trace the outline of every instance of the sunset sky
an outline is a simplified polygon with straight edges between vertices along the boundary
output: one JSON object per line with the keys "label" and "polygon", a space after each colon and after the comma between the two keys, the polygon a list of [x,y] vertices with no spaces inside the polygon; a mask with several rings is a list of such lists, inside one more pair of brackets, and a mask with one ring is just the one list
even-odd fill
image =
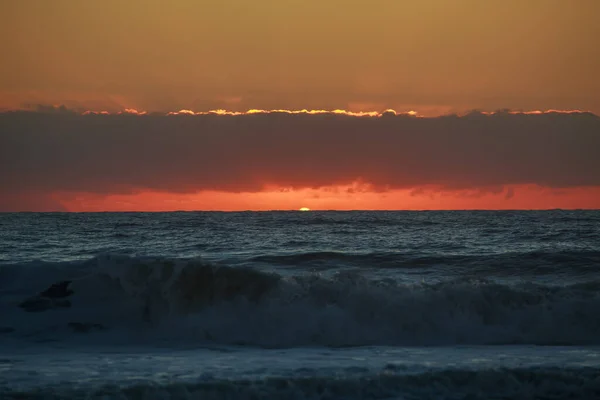
{"label": "sunset sky", "polygon": [[[315,209],[461,209],[600,208],[600,117],[600,1],[592,0],[473,0],[371,1],[336,0],[126,1],[32,0],[0,1],[0,211],[222,210]],[[243,114],[248,110],[346,110],[370,115],[261,113]],[[585,113],[469,113],[473,110],[490,111],[580,110]],[[198,113],[219,109],[243,113],[239,115],[172,113],[183,109]]]}

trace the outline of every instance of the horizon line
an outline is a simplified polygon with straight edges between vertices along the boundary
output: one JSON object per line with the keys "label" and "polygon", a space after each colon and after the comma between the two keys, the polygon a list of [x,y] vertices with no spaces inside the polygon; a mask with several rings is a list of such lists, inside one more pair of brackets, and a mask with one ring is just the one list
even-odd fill
{"label": "horizon line", "polygon": [[517,209],[467,208],[463,209],[312,209],[308,210],[292,209],[248,210],[162,210],[139,210],[97,211],[34,211],[0,211],[0,214],[29,214],[33,213],[38,214],[83,214],[124,213],[219,213],[246,213],[253,212],[257,213],[278,212],[294,212],[308,214],[316,212],[461,212],[466,211],[470,212],[477,211],[511,212],[550,211],[600,211],[600,208],[527,208]]}

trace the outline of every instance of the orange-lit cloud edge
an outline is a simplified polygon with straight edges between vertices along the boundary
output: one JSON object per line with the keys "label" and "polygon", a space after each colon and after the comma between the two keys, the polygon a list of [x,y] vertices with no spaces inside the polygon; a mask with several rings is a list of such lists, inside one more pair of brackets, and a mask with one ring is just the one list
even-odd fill
{"label": "orange-lit cloud edge", "polygon": [[319,109],[300,109],[296,110],[282,109],[249,109],[245,111],[238,111],[223,109],[217,109],[205,111],[195,111],[188,109],[181,109],[177,111],[157,112],[150,112],[133,108],[125,108],[120,111],[92,110],[84,110],[67,108],[63,105],[39,105],[38,108],[30,107],[7,109],[0,112],[29,111],[63,111],[74,112],[83,115],[158,115],[175,116],[180,115],[199,116],[204,115],[237,116],[262,114],[319,115],[340,115],[356,117],[372,117],[376,118],[388,115],[407,116],[422,118],[433,118],[450,115],[463,116],[475,113],[486,115],[508,114],[517,115],[567,114],[588,114],[597,115],[590,111],[575,109],[571,109],[561,110],[557,109],[535,110],[522,110],[504,109],[492,111],[488,111],[476,109],[458,113],[444,113],[424,115],[415,110],[399,111],[392,109],[386,109],[382,111],[370,110],[372,111],[355,111],[343,109],[333,109],[329,110]]}
{"label": "orange-lit cloud edge", "polygon": [[[533,210],[558,209],[600,209],[600,187],[576,187],[557,189],[536,185],[505,185],[500,187],[462,190],[446,190],[431,186],[383,191],[372,189],[368,183],[354,182],[350,184],[313,188],[296,188],[274,187],[258,192],[233,193],[207,190],[194,193],[179,193],[148,191],[139,191],[128,194],[110,194],[57,192],[50,195],[54,206],[44,211],[93,212],[117,212],[140,211],[152,212],[175,211],[249,211],[298,210],[308,208],[313,211],[324,210],[512,210],[526,209]],[[462,116],[474,113],[489,116],[500,114],[529,115],[554,114],[597,114],[582,110],[518,110],[504,109],[496,111],[473,110],[469,112],[424,116],[413,110],[401,112],[391,109],[380,111],[351,111],[342,109],[324,110],[305,109],[297,110],[275,109],[250,109],[246,111],[234,111],[222,109],[203,111],[182,110],[170,112],[150,112],[129,108],[116,112],[89,110],[85,111],[68,109],[63,106],[48,106],[46,110],[61,110],[84,115],[127,115],[142,116],[151,115],[184,116],[214,115],[219,116],[235,116],[269,114],[337,115],[341,116],[375,118],[392,115],[420,118],[433,118],[451,115]],[[8,111],[35,111],[30,109],[16,109]]]}

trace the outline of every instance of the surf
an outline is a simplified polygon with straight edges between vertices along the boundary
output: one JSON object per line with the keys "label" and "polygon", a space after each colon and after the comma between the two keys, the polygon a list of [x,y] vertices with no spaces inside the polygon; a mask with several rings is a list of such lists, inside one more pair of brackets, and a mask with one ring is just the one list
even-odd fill
{"label": "surf", "polygon": [[292,275],[246,267],[221,265],[198,258],[187,259],[106,255],[78,262],[33,264],[1,270],[6,279],[0,288],[0,307],[10,324],[2,335],[24,340],[72,340],[86,332],[89,343],[102,343],[107,340],[144,340],[149,343],[227,344],[262,347],[399,345],[403,346],[481,344],[600,345],[600,281],[566,285],[546,285],[535,283],[504,284],[483,279],[462,278],[434,283],[405,283],[391,279],[368,278],[359,272],[343,271],[327,275],[308,272]]}

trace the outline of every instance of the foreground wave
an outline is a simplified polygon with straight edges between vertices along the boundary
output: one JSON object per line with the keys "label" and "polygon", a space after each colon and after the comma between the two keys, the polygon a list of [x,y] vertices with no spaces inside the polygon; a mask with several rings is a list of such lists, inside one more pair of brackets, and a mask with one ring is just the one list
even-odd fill
{"label": "foreground wave", "polygon": [[483,280],[464,279],[438,283],[405,284],[392,280],[367,279],[359,274],[343,272],[327,277],[316,274],[285,276],[249,268],[220,266],[198,259],[141,258],[107,255],[76,263],[54,263],[0,266],[0,311],[7,316],[0,327],[1,336],[29,340],[73,340],[74,335],[94,343],[125,341],[156,343],[230,344],[266,347],[322,346],[490,344],[583,345],[600,344],[600,281],[554,287],[528,283],[507,285]]}
{"label": "foreground wave", "polygon": [[357,374],[353,376],[319,377],[304,376],[256,379],[202,379],[196,383],[159,383],[145,382],[129,386],[108,385],[99,387],[87,387],[68,383],[22,391],[0,388],[2,399],[104,399],[108,398],[131,399],[154,399],[227,398],[244,399],[249,398],[339,399],[370,398],[374,399],[403,398],[455,398],[488,399],[492,392],[494,399],[532,398],[598,398],[600,394],[599,370],[595,368],[566,369],[556,368],[501,369],[481,370],[446,370],[415,373],[407,373],[390,366],[377,374]]}

